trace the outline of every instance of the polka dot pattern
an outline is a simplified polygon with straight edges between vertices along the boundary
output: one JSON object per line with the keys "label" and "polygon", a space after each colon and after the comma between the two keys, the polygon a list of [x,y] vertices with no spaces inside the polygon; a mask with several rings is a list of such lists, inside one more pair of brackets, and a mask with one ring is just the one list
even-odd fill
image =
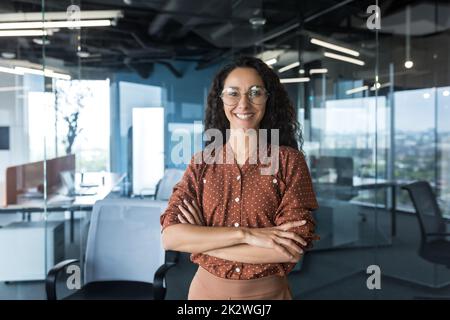
{"label": "polka dot pattern", "polygon": [[[276,226],[292,221],[306,220],[307,224],[292,230],[304,238],[310,248],[312,240],[319,239],[314,233],[315,223],[310,212],[318,208],[308,168],[302,153],[292,147],[279,146],[279,171],[272,175],[261,175],[261,169],[265,166],[259,162],[251,165],[248,161],[240,167],[237,163],[231,164],[207,164],[203,162],[198,164],[194,160],[199,154],[194,155],[180,182],[175,186],[166,211],[161,216],[161,224],[163,229],[171,225],[180,223],[177,217],[179,212],[177,206],[185,199],[190,200],[195,199],[200,205],[207,226],[247,227],[256,228]],[[292,263],[249,264],[225,260],[203,254],[192,254],[190,259],[218,277],[230,279],[252,279],[264,277],[276,274],[281,275],[287,275],[296,265]],[[226,148],[221,148],[221,152],[226,156]]]}

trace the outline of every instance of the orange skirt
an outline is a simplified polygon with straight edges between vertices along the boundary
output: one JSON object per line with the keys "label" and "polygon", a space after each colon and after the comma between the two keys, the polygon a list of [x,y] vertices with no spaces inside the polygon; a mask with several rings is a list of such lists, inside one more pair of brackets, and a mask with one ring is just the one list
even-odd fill
{"label": "orange skirt", "polygon": [[199,267],[191,283],[188,296],[188,300],[292,300],[292,296],[288,282],[287,277],[275,275],[261,278],[246,280],[234,280],[221,278],[214,275],[207,271],[203,267]]}

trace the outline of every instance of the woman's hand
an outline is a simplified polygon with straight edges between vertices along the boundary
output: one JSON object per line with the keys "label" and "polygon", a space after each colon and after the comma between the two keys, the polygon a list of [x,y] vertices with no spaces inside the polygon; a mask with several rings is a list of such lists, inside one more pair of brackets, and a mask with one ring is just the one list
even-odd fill
{"label": "woman's hand", "polygon": [[297,245],[294,241],[296,241],[302,245],[307,247],[307,242],[300,236],[293,232],[287,231],[292,228],[301,226],[306,224],[307,220],[302,220],[300,221],[288,222],[276,227],[258,228],[245,228],[245,242],[250,245],[266,248],[270,248],[276,250],[292,259],[292,262],[297,262],[303,253],[303,249]]}
{"label": "woman's hand", "polygon": [[188,202],[188,201],[184,199],[183,202],[185,206],[179,205],[178,207],[182,214],[178,214],[178,219],[179,219],[181,223],[187,223],[195,225],[204,226],[205,226],[205,224],[202,213],[194,199],[192,202]]}

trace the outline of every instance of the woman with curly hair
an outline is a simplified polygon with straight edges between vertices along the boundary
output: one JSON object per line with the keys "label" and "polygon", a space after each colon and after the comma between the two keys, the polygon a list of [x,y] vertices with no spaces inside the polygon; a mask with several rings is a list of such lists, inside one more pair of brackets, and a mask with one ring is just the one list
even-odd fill
{"label": "woman with curly hair", "polygon": [[[205,131],[212,129],[222,134],[223,140],[216,138],[215,143],[220,145],[212,153],[214,161],[205,161],[207,149],[211,143],[201,152],[193,157],[180,182],[175,186],[167,208],[161,217],[163,245],[165,249],[191,253],[191,260],[200,266],[190,285],[188,299],[293,299],[286,276],[301,258],[304,252],[317,237],[314,233],[315,224],[310,211],[318,208],[308,168],[301,150],[302,140],[295,109],[277,75],[262,60],[251,57],[241,57],[220,70],[214,79],[208,96],[205,117]],[[263,149],[270,153],[270,161],[277,169],[267,174],[262,171],[268,161],[262,161],[261,153]],[[263,130],[270,131],[268,143],[252,139],[252,133]]]}

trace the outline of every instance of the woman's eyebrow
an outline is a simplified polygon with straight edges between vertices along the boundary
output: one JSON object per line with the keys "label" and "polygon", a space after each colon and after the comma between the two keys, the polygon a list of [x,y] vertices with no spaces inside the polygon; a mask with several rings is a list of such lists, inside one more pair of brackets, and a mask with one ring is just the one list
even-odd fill
{"label": "woman's eyebrow", "polygon": [[[247,90],[248,90],[254,87],[260,88],[264,88],[263,87],[262,85],[254,84],[252,85],[250,85]],[[239,90],[240,88],[236,86],[225,86],[224,89],[228,89],[228,88],[232,89]]]}

